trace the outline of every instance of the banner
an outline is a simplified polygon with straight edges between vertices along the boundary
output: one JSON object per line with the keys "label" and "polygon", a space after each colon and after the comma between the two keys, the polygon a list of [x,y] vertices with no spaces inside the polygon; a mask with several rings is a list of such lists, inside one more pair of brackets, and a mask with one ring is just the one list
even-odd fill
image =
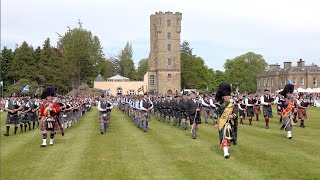
{"label": "banner", "polygon": [[21,93],[25,93],[29,91],[29,85],[26,85],[21,92]]}

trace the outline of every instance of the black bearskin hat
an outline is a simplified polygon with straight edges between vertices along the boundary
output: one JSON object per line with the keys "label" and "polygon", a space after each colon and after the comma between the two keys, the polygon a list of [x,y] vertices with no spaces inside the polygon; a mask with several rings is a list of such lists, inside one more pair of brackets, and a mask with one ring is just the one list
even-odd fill
{"label": "black bearskin hat", "polygon": [[230,96],[231,94],[231,85],[228,83],[222,82],[219,86],[217,92],[215,96],[215,98],[217,102],[221,102],[222,101],[222,97],[225,96]]}
{"label": "black bearskin hat", "polygon": [[293,93],[294,91],[294,85],[290,84],[287,84],[284,88],[279,94],[280,94],[285,97],[286,97],[286,94],[289,93]]}
{"label": "black bearskin hat", "polygon": [[55,96],[55,92],[53,87],[49,86],[45,88],[44,89],[41,96],[42,99],[46,99],[47,96]]}

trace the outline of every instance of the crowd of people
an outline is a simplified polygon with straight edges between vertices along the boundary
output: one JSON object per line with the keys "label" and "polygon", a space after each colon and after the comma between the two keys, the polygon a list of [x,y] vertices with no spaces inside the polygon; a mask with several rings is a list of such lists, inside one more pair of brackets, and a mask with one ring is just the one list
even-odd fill
{"label": "crowd of people", "polygon": [[193,139],[197,139],[199,127],[203,119],[206,124],[212,119],[214,127],[218,130],[220,140],[220,144],[224,152],[224,158],[230,158],[229,149],[232,144],[237,145],[238,124],[245,124],[245,119],[248,118],[248,125],[254,125],[253,119],[260,121],[262,116],[264,118],[266,130],[270,128],[268,119],[273,118],[272,105],[276,105],[277,113],[281,125],[281,130],[287,131],[287,138],[292,139],[292,126],[296,124],[300,118],[300,127],[305,128],[305,120],[307,117],[306,108],[310,103],[303,94],[294,93],[294,86],[288,83],[283,90],[278,94],[271,94],[269,89],[265,89],[265,94],[232,94],[230,84],[226,83],[221,83],[216,93],[208,94],[200,94],[196,91],[186,92],[179,94],[174,94],[169,90],[166,95],[152,95],[145,93],[142,95],[129,95],[113,98],[107,93],[102,94],[100,98],[61,96],[56,96],[53,88],[49,87],[45,88],[41,97],[27,96],[19,98],[11,96],[7,99],[1,100],[1,108],[8,112],[6,120],[6,132],[4,136],[10,136],[10,127],[13,123],[14,131],[16,135],[19,125],[21,133],[39,128],[42,130],[42,137],[43,141],[41,147],[47,147],[47,135],[50,131],[50,140],[49,144],[53,146],[53,141],[55,134],[59,132],[64,136],[65,131],[77,123],[80,117],[86,112],[90,110],[92,105],[95,104],[99,112],[98,119],[101,134],[106,134],[111,120],[111,111],[116,103],[122,112],[131,118],[134,125],[146,133],[149,128],[149,124],[152,115],[160,121],[177,127],[184,131],[190,128]]}
{"label": "crowd of people", "polygon": [[18,97],[10,96],[6,100],[5,98],[1,100],[1,110],[7,111],[6,124],[6,130],[3,136],[10,136],[10,131],[12,124],[14,129],[14,135],[16,135],[20,125],[20,133],[33,130],[41,129],[43,133],[42,132],[43,141],[41,147],[47,147],[47,133],[50,132],[50,140],[49,144],[53,146],[53,140],[56,133],[60,133],[63,137],[66,130],[71,128],[75,124],[77,123],[81,116],[91,109],[92,98],[82,97],[60,96],[59,97],[55,96],[54,88],[50,87],[46,87],[40,97],[30,96]]}
{"label": "crowd of people", "polygon": [[183,130],[188,130],[190,125],[193,140],[197,138],[198,131],[198,127],[202,122],[201,117],[206,124],[211,118],[214,126],[219,130],[220,143],[226,158],[230,156],[228,150],[231,144],[237,145],[238,123],[238,119],[240,124],[245,124],[245,119],[248,118],[248,125],[254,125],[253,120],[254,116],[257,122],[263,117],[266,129],[270,128],[269,124],[270,118],[273,118],[272,104],[276,106],[279,123],[283,125],[279,129],[287,131],[287,138],[292,140],[292,127],[300,120],[300,127],[305,129],[305,120],[307,117],[306,108],[310,105],[310,101],[306,98],[304,94],[294,93],[294,86],[291,84],[286,85],[283,91],[278,94],[271,94],[270,90],[266,88],[264,94],[252,94],[254,93],[232,95],[231,86],[227,83],[222,83],[216,93],[208,94],[200,94],[194,90],[190,93],[184,92],[181,94],[173,94],[169,91],[167,95],[149,95],[145,93],[139,96],[135,95],[128,95],[119,97],[117,101],[122,112],[132,118],[133,124],[145,132],[147,131],[151,115],[155,116],[160,122],[165,122]]}

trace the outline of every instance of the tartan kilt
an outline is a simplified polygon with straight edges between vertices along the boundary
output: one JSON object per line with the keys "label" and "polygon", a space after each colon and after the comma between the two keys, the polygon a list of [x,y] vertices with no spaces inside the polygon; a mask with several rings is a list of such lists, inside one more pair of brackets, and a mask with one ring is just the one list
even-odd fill
{"label": "tartan kilt", "polygon": [[214,116],[215,110],[214,108],[210,108],[209,113],[209,117],[213,118],[212,117]]}
{"label": "tartan kilt", "polygon": [[140,118],[142,122],[143,121],[150,121],[150,113],[144,112],[142,110]]}
{"label": "tartan kilt", "polygon": [[38,120],[37,113],[35,112],[29,112],[28,114],[30,121],[37,121]]}
{"label": "tartan kilt", "polygon": [[192,125],[194,122],[194,118],[195,120],[196,125],[197,124],[201,124],[201,118],[199,112],[196,117],[195,119],[195,116],[197,114],[193,114],[192,116],[192,113],[189,117],[190,121],[190,125]]}
{"label": "tartan kilt", "polygon": [[247,115],[248,117],[251,116],[249,117],[254,116],[254,113],[253,106],[247,106]]}
{"label": "tartan kilt", "polygon": [[263,106],[263,113],[264,117],[268,117],[267,116],[270,118],[273,118],[272,111],[272,107],[270,106]]}
{"label": "tartan kilt", "polygon": [[205,117],[208,116],[209,116],[210,110],[210,108],[208,107],[201,107],[200,114],[200,115]]}
{"label": "tartan kilt", "polygon": [[104,118],[103,113],[100,112],[98,119],[98,120],[100,124],[105,123],[109,123],[111,118],[110,116],[110,112],[105,114],[107,114]]}
{"label": "tartan kilt", "polygon": [[178,118],[176,119],[180,118],[180,114],[178,110],[174,110],[174,117]]}
{"label": "tartan kilt", "polygon": [[18,114],[10,115],[8,112],[6,120],[6,124],[14,124],[15,125],[19,123],[19,119]]}
{"label": "tartan kilt", "polygon": [[299,108],[298,111],[298,115],[299,119],[306,119],[307,117],[306,109]]}
{"label": "tartan kilt", "polygon": [[[47,121],[47,117],[42,117],[46,119],[42,121],[42,123],[41,130],[44,131],[52,131],[59,132],[60,130],[59,122],[58,121],[57,117],[52,117],[52,120],[54,121]],[[49,127],[49,123],[51,122],[52,123],[52,127]]]}
{"label": "tartan kilt", "polygon": [[187,119],[187,115],[186,112],[180,112],[180,115],[181,119]]}
{"label": "tartan kilt", "polygon": [[245,111],[243,110],[239,110],[239,116],[240,116],[244,117],[245,115]]}
{"label": "tartan kilt", "polygon": [[27,114],[23,115],[25,114],[21,114],[19,115],[20,121],[20,122],[25,123],[29,123],[30,121],[29,116]]}
{"label": "tartan kilt", "polygon": [[256,115],[262,114],[261,113],[261,111],[260,106],[254,106],[254,111]]}

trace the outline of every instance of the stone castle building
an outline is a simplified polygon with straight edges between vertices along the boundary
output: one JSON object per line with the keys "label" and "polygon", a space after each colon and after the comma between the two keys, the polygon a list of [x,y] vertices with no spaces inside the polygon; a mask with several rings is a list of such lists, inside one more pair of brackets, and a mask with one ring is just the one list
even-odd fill
{"label": "stone castle building", "polygon": [[181,74],[180,51],[180,39],[181,27],[182,13],[176,12],[177,13],[169,12],[164,13],[160,11],[150,16],[150,53],[148,59],[148,70],[144,77],[144,81],[132,81],[125,77],[117,75],[107,79],[107,82],[99,75],[94,82],[94,88],[105,90],[110,90],[111,95],[128,94],[138,94],[138,89],[142,87],[144,93],[145,92],[160,94],[166,94],[170,89],[173,93],[181,91]]}
{"label": "stone castle building", "polygon": [[299,87],[304,89],[311,88],[316,88],[320,87],[320,67],[314,64],[310,65],[305,65],[305,61],[301,59],[297,62],[297,66],[293,66],[291,62],[285,62],[282,69],[279,64],[270,64],[267,72],[257,76],[257,92],[263,92],[266,88],[270,89],[273,93],[278,90],[282,89],[286,85],[288,80],[289,80],[295,85],[295,89],[299,88]]}

